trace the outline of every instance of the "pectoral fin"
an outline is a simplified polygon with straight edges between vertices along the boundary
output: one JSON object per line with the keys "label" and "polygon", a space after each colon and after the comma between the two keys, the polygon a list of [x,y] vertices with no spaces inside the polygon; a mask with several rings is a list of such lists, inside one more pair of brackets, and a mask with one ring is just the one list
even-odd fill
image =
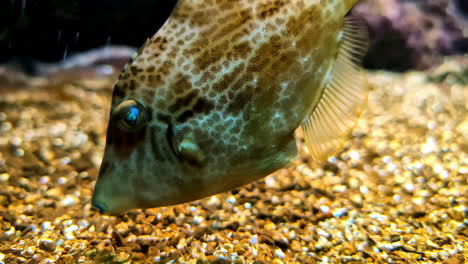
{"label": "pectoral fin", "polygon": [[323,160],[334,154],[344,143],[356,124],[366,104],[368,90],[367,79],[365,73],[361,67],[361,62],[367,50],[368,36],[366,27],[361,21],[350,18],[346,18],[340,48],[337,59],[333,66],[331,80],[327,83],[319,101],[308,118],[303,121],[302,126],[307,146],[314,159]]}

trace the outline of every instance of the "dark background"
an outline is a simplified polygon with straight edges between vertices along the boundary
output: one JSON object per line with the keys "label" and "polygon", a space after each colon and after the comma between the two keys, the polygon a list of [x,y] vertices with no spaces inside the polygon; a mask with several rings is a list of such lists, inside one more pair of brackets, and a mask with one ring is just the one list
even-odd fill
{"label": "dark background", "polygon": [[[170,14],[177,0],[0,0],[0,64],[13,61],[27,73],[34,74],[34,62],[57,62],[74,53],[108,45],[124,45],[138,47],[158,30]],[[371,38],[369,51],[364,61],[364,67],[371,69],[384,69],[396,71],[404,71],[412,69],[426,69],[442,61],[444,56],[468,53],[468,38],[463,32],[463,28],[468,27],[468,0],[362,0],[351,13],[367,21]],[[388,14],[397,9],[401,17],[395,18]]]}
{"label": "dark background", "polygon": [[145,39],[153,35],[164,22],[169,15],[177,0],[0,0],[0,64],[13,58],[32,59],[48,62],[61,60],[65,54],[81,51],[109,44],[119,45],[123,44],[137,47],[144,43]]}

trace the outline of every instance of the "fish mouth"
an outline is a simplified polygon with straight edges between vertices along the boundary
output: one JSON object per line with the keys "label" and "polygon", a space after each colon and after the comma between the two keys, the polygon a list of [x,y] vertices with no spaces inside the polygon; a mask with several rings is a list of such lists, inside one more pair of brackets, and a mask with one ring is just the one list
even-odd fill
{"label": "fish mouth", "polygon": [[105,214],[106,210],[107,210],[107,206],[103,203],[100,201],[98,201],[94,196],[91,202],[91,205],[95,208],[99,210],[100,214]]}

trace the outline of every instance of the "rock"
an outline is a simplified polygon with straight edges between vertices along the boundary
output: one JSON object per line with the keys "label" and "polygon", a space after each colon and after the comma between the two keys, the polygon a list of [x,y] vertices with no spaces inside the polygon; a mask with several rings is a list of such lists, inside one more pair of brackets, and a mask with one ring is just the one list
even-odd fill
{"label": "rock", "polygon": [[[368,25],[371,40],[369,51],[364,61],[365,67],[372,69],[386,69],[398,71],[403,71],[411,69],[425,69],[442,61],[442,55],[461,54],[468,52],[468,38],[466,8],[463,0],[452,1],[448,0],[429,0],[425,1],[411,0],[364,0],[353,9],[352,14],[365,20]],[[461,4],[452,4],[456,2]]]}
{"label": "rock", "polygon": [[39,248],[42,250],[49,252],[51,252],[55,251],[56,245],[54,241],[50,239],[41,239],[39,243]]}

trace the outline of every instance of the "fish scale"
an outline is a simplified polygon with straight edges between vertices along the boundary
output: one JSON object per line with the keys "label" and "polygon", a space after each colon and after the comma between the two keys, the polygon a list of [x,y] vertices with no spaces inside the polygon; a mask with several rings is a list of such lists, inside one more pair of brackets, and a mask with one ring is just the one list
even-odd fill
{"label": "fish scale", "polygon": [[[282,167],[296,157],[297,150],[294,139],[294,131],[303,123],[308,145],[317,156],[329,155],[331,147],[342,142],[333,136],[342,128],[330,123],[330,113],[351,111],[361,105],[363,100],[344,101],[341,95],[331,94],[336,90],[350,91],[351,97],[360,98],[362,81],[350,83],[350,88],[342,81],[333,81],[334,76],[341,77],[338,65],[350,64],[359,52],[359,36],[363,35],[356,23],[348,22],[348,32],[358,37],[350,38],[348,47],[343,43],[344,14],[358,1],[318,0],[261,1],[201,0],[181,0],[162,28],[144,44],[124,68],[114,89],[110,122],[103,166],[94,192],[93,203],[106,213],[118,213],[134,208],[162,206],[191,201],[234,188],[258,179]],[[128,102],[141,112],[142,117],[134,122],[142,125],[134,128],[122,128],[122,115],[126,114]],[[359,67],[345,67],[340,71],[359,74]],[[323,142],[314,142],[313,138],[318,136]],[[336,89],[343,83],[345,89]],[[346,51],[340,51],[340,47],[347,47]],[[334,104],[340,100],[344,105]]]}

